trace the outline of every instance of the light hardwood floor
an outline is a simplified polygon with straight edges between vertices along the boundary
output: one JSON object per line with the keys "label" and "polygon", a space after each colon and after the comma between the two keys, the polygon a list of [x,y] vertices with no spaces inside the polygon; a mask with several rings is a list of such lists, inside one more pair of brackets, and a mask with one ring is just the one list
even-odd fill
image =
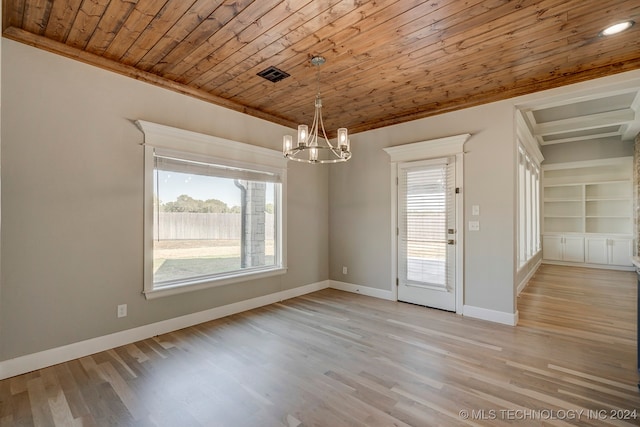
{"label": "light hardwood floor", "polygon": [[636,350],[636,273],[551,266],[542,266],[519,298],[520,324],[515,328],[459,316],[449,313],[332,290],[326,290],[114,349],[0,382],[0,426],[85,426],[102,425],[147,426],[327,426],[584,425],[640,426],[640,396],[637,389]]}

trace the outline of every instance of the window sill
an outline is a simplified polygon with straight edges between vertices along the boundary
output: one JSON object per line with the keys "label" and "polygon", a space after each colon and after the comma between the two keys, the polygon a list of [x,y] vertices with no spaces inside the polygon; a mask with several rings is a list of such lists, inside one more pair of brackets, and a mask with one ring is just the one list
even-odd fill
{"label": "window sill", "polygon": [[530,264],[532,260],[536,259],[541,253],[541,249],[538,249],[534,254],[525,261],[524,262],[520,261],[516,272],[518,273],[521,271]]}
{"label": "window sill", "polygon": [[192,281],[160,287],[156,289],[145,290],[143,293],[146,299],[152,299],[211,288],[240,282],[244,282],[259,279],[286,274],[287,270],[286,266],[258,272],[251,272],[236,274],[232,276],[228,277],[213,279],[204,279],[200,281]]}

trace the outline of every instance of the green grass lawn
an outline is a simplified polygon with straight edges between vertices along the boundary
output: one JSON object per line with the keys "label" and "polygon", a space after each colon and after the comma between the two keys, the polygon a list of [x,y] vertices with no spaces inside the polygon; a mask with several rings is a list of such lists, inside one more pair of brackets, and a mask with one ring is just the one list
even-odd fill
{"label": "green grass lawn", "polygon": [[[158,266],[154,274],[154,282],[157,283],[195,277],[195,276],[210,275],[226,272],[237,271],[241,269],[241,262],[240,257],[217,257],[215,258],[189,258],[158,260],[154,260],[154,264]],[[265,265],[272,265],[274,261],[274,256],[265,256]]]}

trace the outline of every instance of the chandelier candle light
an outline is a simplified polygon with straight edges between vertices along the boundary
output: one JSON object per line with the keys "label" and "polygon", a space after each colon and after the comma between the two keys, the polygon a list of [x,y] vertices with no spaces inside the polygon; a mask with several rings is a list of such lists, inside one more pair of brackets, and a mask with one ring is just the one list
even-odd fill
{"label": "chandelier candle light", "polygon": [[[348,136],[348,132],[346,128],[339,128],[337,131],[337,137],[336,146],[332,145],[326,134],[323,122],[322,113],[322,102],[320,94],[320,66],[325,63],[325,57],[317,56],[311,59],[311,64],[317,67],[317,92],[315,100],[315,111],[313,120],[310,131],[307,125],[298,125],[298,132],[297,145],[293,147],[293,140],[291,135],[285,135],[283,138],[283,153],[286,158],[292,160],[309,163],[330,163],[345,162],[351,158],[350,143]],[[321,142],[324,137],[324,143]]]}

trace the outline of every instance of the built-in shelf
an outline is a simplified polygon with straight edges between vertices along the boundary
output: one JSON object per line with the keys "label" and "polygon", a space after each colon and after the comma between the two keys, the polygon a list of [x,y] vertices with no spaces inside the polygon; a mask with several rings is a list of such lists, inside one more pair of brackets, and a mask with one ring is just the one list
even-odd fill
{"label": "built-in shelf", "polygon": [[570,232],[632,234],[633,228],[632,198],[633,194],[632,175],[632,158],[626,157],[598,161],[543,165],[543,186],[544,232]]}
{"label": "built-in shelf", "polygon": [[[587,255],[584,262],[592,264],[594,259],[605,259],[594,255],[596,246],[606,243],[601,251],[612,251],[615,243],[615,265],[619,265],[624,257],[620,257],[620,248],[633,247],[629,242],[633,242],[633,189],[632,156],[594,161],[544,165],[542,182],[543,192],[543,234],[548,237],[542,240],[547,242],[547,251],[543,246],[543,258],[554,261],[578,263],[581,255],[577,252],[582,242],[590,247],[585,247]],[[572,253],[566,258],[558,259],[559,253],[569,253],[569,241]],[[564,235],[571,236],[571,240],[564,239]],[[629,263],[633,254],[629,252]]]}
{"label": "built-in shelf", "polygon": [[595,201],[607,201],[628,200],[628,198],[624,197],[604,197],[602,198],[586,198],[585,200],[586,202]]}
{"label": "built-in shelf", "polygon": [[[549,165],[543,166],[544,171],[544,185],[548,187],[562,185],[590,184],[613,183],[631,181],[631,175],[627,174],[631,170],[631,166],[630,158],[618,158],[584,162],[577,162]],[[621,167],[622,163],[629,163],[629,168]],[[621,162],[620,159],[626,159]]]}

